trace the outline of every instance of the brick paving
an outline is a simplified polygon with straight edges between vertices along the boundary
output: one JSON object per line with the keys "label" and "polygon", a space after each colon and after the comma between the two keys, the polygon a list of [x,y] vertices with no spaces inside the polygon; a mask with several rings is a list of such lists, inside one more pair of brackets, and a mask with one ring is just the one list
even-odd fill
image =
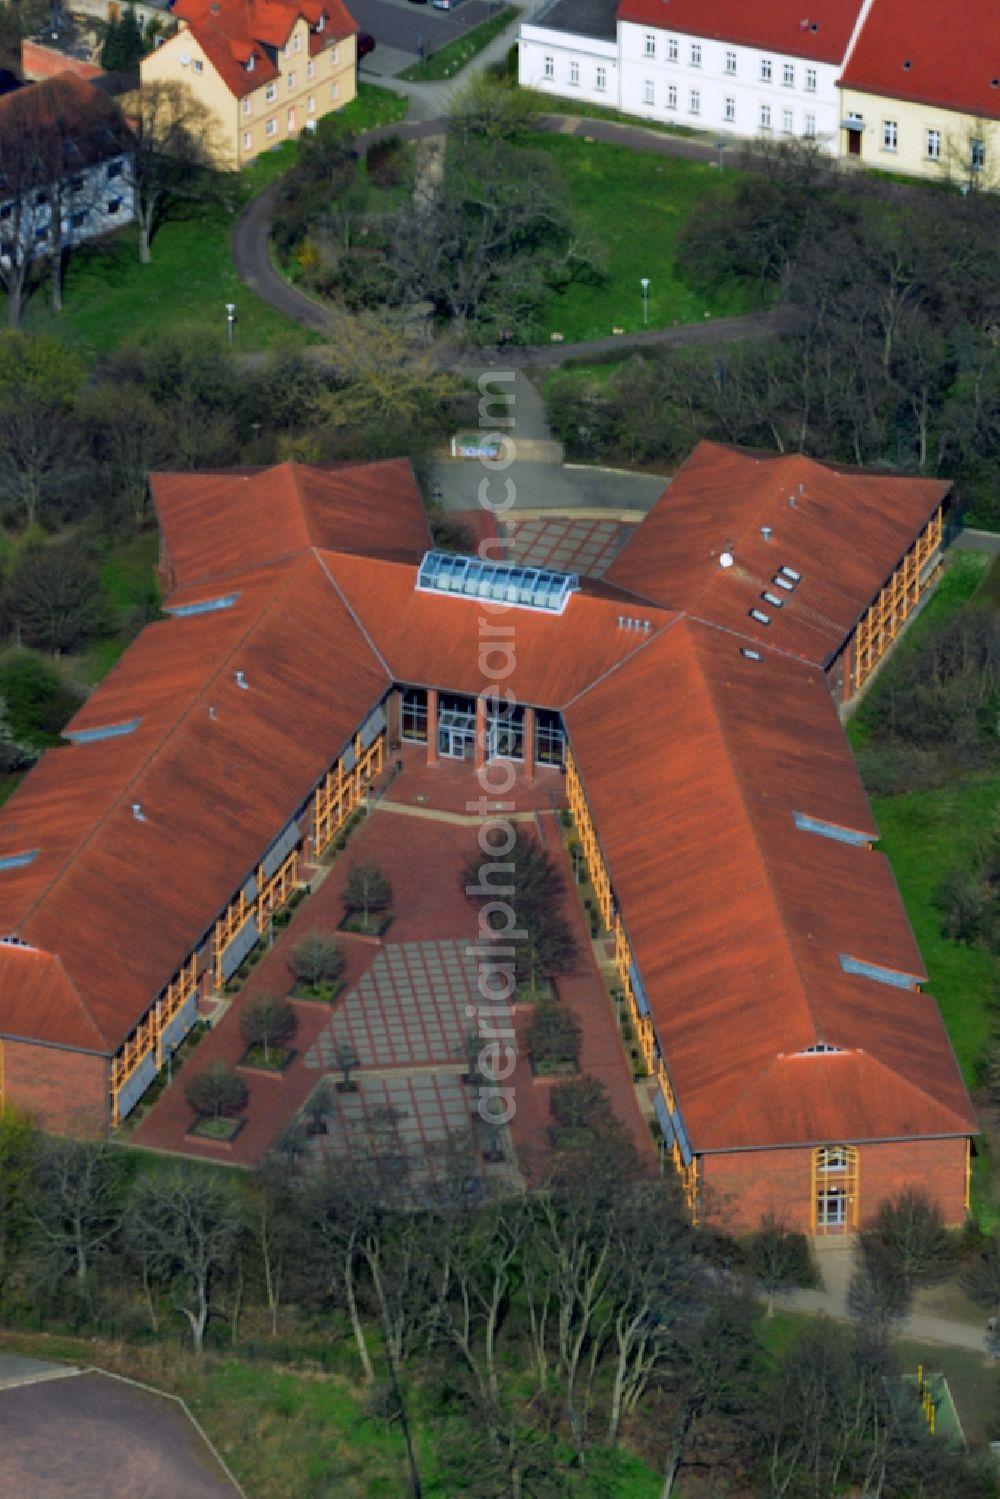
{"label": "brick paving", "polygon": [[[347,1040],[358,1058],[358,1093],[337,1094],[327,1136],[313,1136],[307,1149],[316,1157],[350,1154],[392,1110],[402,1153],[472,1140],[474,1097],[461,1080],[478,997],[476,966],[464,949],[475,936],[478,916],[464,894],[461,871],[478,846],[475,823],[428,819],[378,802],[330,869],[316,870],[313,890],[236,996],[225,1016],[188,1057],[184,1070],[133,1130],[135,1145],[241,1165],[257,1163],[325,1075],[338,1076],[337,1043]],[[337,932],[345,959],[345,988],[332,1005],[295,999],[298,1028],[293,1044],[297,1054],[282,1076],[244,1072],[249,1091],[245,1126],[231,1146],[186,1138],[193,1116],[183,1094],[183,1075],[218,1059],[236,1064],[244,1049],[238,1020],[249,997],[262,992],[289,993],[294,982],[286,961],[291,946],[312,931],[333,935],[344,913],[340,894],[351,862],[370,858],[381,866],[393,885],[393,921],[382,941]],[[543,811],[531,820],[567,872],[566,912],[580,947],[579,971],[559,981],[559,998],[578,1014],[584,1029],[582,1068],[605,1083],[615,1111],[639,1146],[649,1150],[650,1135],[638,1109],[628,1063],[595,958],[582,906],[576,897],[552,808],[564,800],[559,771],[542,771],[533,787],[519,781],[512,794],[519,812]],[[385,795],[403,808],[446,807],[460,815],[479,791],[471,765],[458,762],[427,768],[420,747],[407,746],[401,755],[405,769],[394,777]],[[549,1124],[547,1080],[533,1079],[521,1045],[513,1079],[516,1107],[511,1133],[517,1157],[529,1180],[543,1176]],[[532,1007],[520,1005],[514,1022],[521,1037]]]}
{"label": "brick paving", "polygon": [[609,520],[596,521],[575,519],[568,516],[557,516],[508,521],[504,529],[513,558],[521,565],[551,568],[558,571],[575,572],[587,577],[598,578],[604,574],[634,529],[631,524]]}
{"label": "brick paving", "polygon": [[[386,803],[445,812],[469,818],[471,824],[481,793],[471,761],[441,759],[436,766],[427,766],[424,745],[407,743],[392,752],[391,761],[401,760],[405,769],[391,781],[383,796]],[[504,793],[503,801],[512,803],[515,815],[565,805],[564,776],[559,768],[537,766],[535,780],[530,783],[525,780],[524,766],[514,764],[515,780],[510,791]],[[470,849],[475,847],[475,832],[469,835]]]}
{"label": "brick paving", "polygon": [[474,958],[466,953],[466,941],[390,944],[377,954],[370,968],[346,997],[305,1057],[305,1066],[329,1071],[337,1067],[338,1046],[349,1046],[363,1068],[426,1067],[435,1064],[467,1064],[466,1035],[472,1029],[478,1001],[478,969]]}

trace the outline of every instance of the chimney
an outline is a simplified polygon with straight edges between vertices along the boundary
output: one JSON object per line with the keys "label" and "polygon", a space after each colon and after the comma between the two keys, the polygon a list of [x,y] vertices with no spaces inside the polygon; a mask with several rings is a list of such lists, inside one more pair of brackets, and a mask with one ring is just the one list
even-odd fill
{"label": "chimney", "polygon": [[767,525],[761,526],[761,534],[766,543],[769,541],[772,533],[772,528]]}

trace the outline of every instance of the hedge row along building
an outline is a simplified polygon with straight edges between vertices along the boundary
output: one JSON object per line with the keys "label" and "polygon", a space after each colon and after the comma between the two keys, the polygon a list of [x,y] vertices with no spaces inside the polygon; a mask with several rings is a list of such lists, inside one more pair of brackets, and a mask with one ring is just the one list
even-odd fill
{"label": "hedge row along building", "polygon": [[[147,627],[0,813],[0,1085],[4,1099],[59,1129],[84,1112],[112,1127],[128,1114],[195,1018],[198,1001],[226,981],[401,740],[424,746],[427,759],[507,757],[566,792],[616,953],[620,980],[655,1081],[655,1111],[694,1212],[739,1226],[773,1208],[802,1230],[845,1231],[904,1181],[928,1185],[952,1222],[963,1216],[974,1117],[922,965],[839,721],[838,704],[862,685],[931,582],[939,562],[948,483],[836,471],[800,457],[765,458],[702,443],[600,581],[433,552],[420,496],[407,463],[152,476],[160,523],[166,618]],[[513,645],[510,712],[496,713],[479,657],[484,601],[504,603]]]}

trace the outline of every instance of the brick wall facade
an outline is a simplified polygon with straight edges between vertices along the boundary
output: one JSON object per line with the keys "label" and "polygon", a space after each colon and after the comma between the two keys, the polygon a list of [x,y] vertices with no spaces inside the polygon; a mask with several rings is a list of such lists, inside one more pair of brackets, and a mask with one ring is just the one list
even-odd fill
{"label": "brick wall facade", "polygon": [[[763,1216],[771,1212],[791,1230],[812,1233],[811,1202],[811,1151],[805,1148],[768,1151],[753,1151],[701,1157],[701,1212],[703,1219],[730,1233],[755,1230]],[[963,1137],[873,1144],[859,1146],[859,1200],[862,1225],[871,1217],[880,1202],[909,1186],[920,1186],[941,1204],[947,1224],[959,1225],[965,1216],[966,1143]]]}
{"label": "brick wall facade", "polygon": [[5,1039],[3,1046],[3,1103],[30,1114],[36,1124],[46,1129],[61,1132],[79,1129],[104,1129],[108,1111],[108,1059],[90,1054]]}

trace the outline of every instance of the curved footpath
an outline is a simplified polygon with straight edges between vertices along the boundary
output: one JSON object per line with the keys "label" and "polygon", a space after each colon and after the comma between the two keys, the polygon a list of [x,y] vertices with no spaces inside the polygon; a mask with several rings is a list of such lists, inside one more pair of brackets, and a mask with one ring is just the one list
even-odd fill
{"label": "curved footpath", "polygon": [[[571,359],[600,357],[618,350],[645,346],[686,347],[776,336],[788,322],[788,313],[778,310],[570,343],[480,349],[440,343],[436,346],[441,363],[457,366],[556,367]],[[235,223],[231,243],[234,266],[245,284],[279,313],[330,340],[344,314],[320,304],[290,284],[274,266],[269,249],[273,205],[281,179],[277,179],[248,204]],[[539,124],[543,130],[624,145],[632,149],[702,161],[715,161],[715,148],[703,142],[601,120],[564,116],[543,116]],[[360,151],[384,136],[397,135],[410,142],[444,135],[447,121],[440,119],[404,121],[365,132],[356,139]]]}

